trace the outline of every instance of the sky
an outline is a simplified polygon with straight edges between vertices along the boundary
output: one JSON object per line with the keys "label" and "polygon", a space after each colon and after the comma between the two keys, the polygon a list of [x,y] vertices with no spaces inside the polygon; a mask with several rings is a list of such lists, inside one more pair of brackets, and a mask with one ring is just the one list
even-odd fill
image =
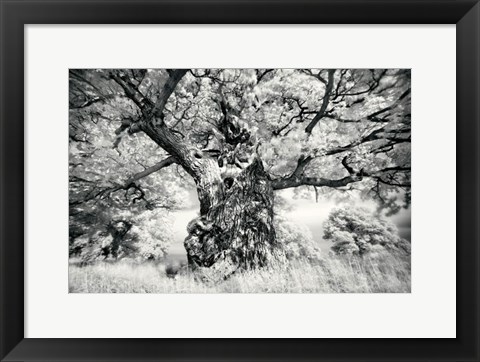
{"label": "sky", "polygon": [[[277,190],[276,195],[280,195],[293,207],[285,214],[292,220],[296,222],[305,224],[311,231],[314,239],[323,252],[328,253],[332,243],[323,239],[323,225],[332,209],[342,205],[337,202],[326,199],[321,199],[317,202],[313,199],[295,198],[292,190],[284,190],[279,192]],[[191,200],[191,205],[187,208],[173,212],[174,220],[174,240],[170,248],[169,253],[177,256],[187,254],[182,243],[187,236],[186,225],[193,219],[199,215],[199,205],[195,190],[193,190],[189,193]],[[411,210],[410,209],[402,209],[399,213],[387,218],[397,226],[400,236],[411,241]],[[355,205],[372,209],[376,208],[374,202],[367,202],[359,200],[355,200]]]}

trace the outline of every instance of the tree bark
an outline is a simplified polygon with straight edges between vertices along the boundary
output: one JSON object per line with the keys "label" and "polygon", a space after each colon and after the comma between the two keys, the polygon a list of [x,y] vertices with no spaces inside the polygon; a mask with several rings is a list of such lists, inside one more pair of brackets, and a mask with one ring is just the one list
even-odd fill
{"label": "tree bark", "polygon": [[249,270],[285,262],[284,254],[276,242],[273,224],[273,204],[274,198],[272,184],[263,167],[262,161],[257,157],[233,179],[223,178],[215,170],[217,166],[213,162],[209,168],[207,177],[209,181],[197,186],[201,207],[200,217],[191,221],[187,229],[189,234],[184,243],[187,253],[190,266],[203,279],[215,282],[224,279],[239,270]]}

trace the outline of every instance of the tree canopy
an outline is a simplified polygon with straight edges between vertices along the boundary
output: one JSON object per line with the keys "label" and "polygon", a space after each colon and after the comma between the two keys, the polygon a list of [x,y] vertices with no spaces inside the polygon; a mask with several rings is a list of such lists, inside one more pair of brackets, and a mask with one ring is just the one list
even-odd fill
{"label": "tree canopy", "polygon": [[[390,193],[402,190],[407,194],[410,186],[410,70],[361,70],[222,69],[218,70],[193,70],[186,72],[166,102],[163,115],[166,126],[185,143],[200,150],[219,149],[218,123],[221,118],[220,100],[223,96],[242,120],[248,123],[261,143],[260,151],[274,182],[274,189],[304,186],[339,188],[350,186],[363,190],[387,205]],[[137,198],[153,203],[171,204],[179,190],[169,193],[171,183],[178,184],[176,177],[186,176],[181,172],[154,173],[159,169],[175,162],[168,153],[135,127],[135,120],[141,116],[141,109],[122,86],[121,76],[128,79],[129,84],[155,103],[168,76],[168,70],[70,70],[70,179],[75,185],[96,181],[97,193],[83,194],[89,187],[84,187],[71,196],[73,202],[109,193],[133,183],[139,186],[130,192]],[[79,180],[76,174],[81,171],[82,176],[90,176],[85,180]],[[155,183],[155,192],[150,188]]]}
{"label": "tree canopy", "polygon": [[[197,159],[218,155],[248,133],[250,144],[255,146],[275,191],[289,188],[333,195],[352,191],[363,197],[374,199],[391,213],[410,203],[410,143],[411,137],[410,70],[402,69],[193,69],[189,70],[149,69],[72,69],[69,73],[69,153],[70,212],[72,226],[100,210],[113,214],[128,209],[142,211],[161,208],[171,210],[188,205],[187,190],[192,188],[204,170],[198,167]],[[227,114],[236,128],[234,133],[223,120]],[[82,231],[72,227],[71,238],[77,237]],[[237,157],[243,163],[242,150],[236,147]]]}

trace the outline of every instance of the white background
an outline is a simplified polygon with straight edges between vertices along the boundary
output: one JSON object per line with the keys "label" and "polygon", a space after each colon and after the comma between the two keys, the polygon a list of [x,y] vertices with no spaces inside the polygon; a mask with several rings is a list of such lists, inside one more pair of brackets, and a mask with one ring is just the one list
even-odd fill
{"label": "white background", "polygon": [[[26,144],[25,337],[358,337],[455,337],[455,147],[455,26],[125,26],[29,26],[25,28],[26,40]],[[157,68],[216,67],[301,68],[412,68],[412,192],[412,294],[303,294],[281,295],[212,294],[208,295],[144,294],[68,294],[68,68],[88,68],[142,67]]]}

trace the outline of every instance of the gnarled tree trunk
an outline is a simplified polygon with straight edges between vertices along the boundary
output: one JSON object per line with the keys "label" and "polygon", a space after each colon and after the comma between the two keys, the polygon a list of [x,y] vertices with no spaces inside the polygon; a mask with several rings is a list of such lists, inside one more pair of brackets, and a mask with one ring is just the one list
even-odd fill
{"label": "gnarled tree trunk", "polygon": [[213,281],[224,279],[236,271],[254,269],[278,262],[283,262],[284,258],[283,254],[276,244],[273,222],[273,190],[268,176],[264,169],[260,159],[256,158],[234,178],[226,178],[209,179],[214,182],[198,186],[198,191],[201,204],[201,216],[190,223],[188,227],[189,235],[184,242],[190,265],[202,278]]}
{"label": "gnarled tree trunk", "polygon": [[189,233],[184,243],[190,264],[197,274],[208,280],[217,281],[227,277],[238,270],[248,270],[284,262],[285,258],[283,253],[276,243],[273,221],[273,207],[274,197],[272,183],[257,152],[258,144],[248,125],[237,117],[228,114],[224,108],[225,117],[219,128],[221,132],[221,146],[215,158],[208,157],[202,160],[202,173],[196,182],[200,205],[200,217],[192,221],[187,228]]}

